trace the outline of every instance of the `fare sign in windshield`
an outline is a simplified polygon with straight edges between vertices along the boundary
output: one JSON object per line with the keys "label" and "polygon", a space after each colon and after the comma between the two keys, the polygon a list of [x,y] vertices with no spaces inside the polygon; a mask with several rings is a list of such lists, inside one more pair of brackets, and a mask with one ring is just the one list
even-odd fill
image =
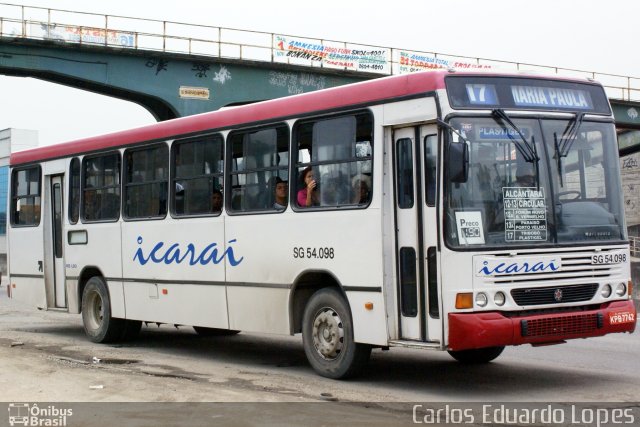
{"label": "fare sign in windshield", "polygon": [[449,76],[446,80],[450,103],[455,108],[475,109],[480,108],[501,108],[589,112],[598,114],[610,114],[610,108],[604,90],[600,85],[589,83],[582,83],[560,80],[533,78],[519,78],[472,76]]}

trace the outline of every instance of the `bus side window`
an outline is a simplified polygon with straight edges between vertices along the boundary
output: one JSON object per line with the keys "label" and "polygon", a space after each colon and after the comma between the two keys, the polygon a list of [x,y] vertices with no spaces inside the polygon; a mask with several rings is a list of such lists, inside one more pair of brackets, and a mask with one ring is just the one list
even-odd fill
{"label": "bus side window", "polygon": [[289,158],[289,133],[287,125],[280,124],[249,131],[234,132],[229,135],[228,142],[228,172],[227,181],[230,185],[228,195],[232,212],[278,211],[274,204],[275,183],[277,178],[283,181],[287,181]]}
{"label": "bus side window", "polygon": [[[113,221],[119,219],[120,193],[120,167],[121,161],[119,152],[113,152],[91,157],[85,157],[82,161],[83,175],[81,185],[82,202],[81,215],[83,221]],[[108,196],[111,200],[106,200]]]}
{"label": "bus side window", "polygon": [[[125,150],[124,199],[124,214],[126,218],[138,218],[165,217],[167,210],[168,157],[168,149],[166,143],[161,143],[140,149]],[[110,214],[115,204],[112,196],[108,195],[103,201],[103,208]]]}
{"label": "bus side window", "polygon": [[80,162],[78,158],[73,158],[70,163],[69,182],[69,194],[68,219],[71,224],[75,224],[79,221],[80,203]]}
{"label": "bus side window", "polygon": [[[365,112],[341,116],[303,121],[296,124],[294,132],[294,145],[297,150],[296,177],[298,178],[294,190],[298,207],[305,208],[311,199],[310,205],[327,208],[351,205],[366,207],[371,199],[372,189],[371,182],[372,160],[373,120],[369,113]],[[313,173],[313,179],[316,183],[308,199],[307,184],[301,175],[304,170],[306,175],[310,169]],[[302,204],[303,199],[308,202]]]}
{"label": "bus side window", "polygon": [[177,216],[204,215],[217,215],[222,211],[214,208],[211,203],[212,195],[215,191],[223,191],[223,154],[224,140],[220,134],[195,137],[174,142],[172,149],[171,201],[173,214]]}
{"label": "bus side window", "polygon": [[12,181],[12,209],[12,224],[20,226],[37,226],[40,222],[41,199],[40,195],[41,189],[41,170],[39,166],[35,166],[27,169],[17,170],[13,170]]}

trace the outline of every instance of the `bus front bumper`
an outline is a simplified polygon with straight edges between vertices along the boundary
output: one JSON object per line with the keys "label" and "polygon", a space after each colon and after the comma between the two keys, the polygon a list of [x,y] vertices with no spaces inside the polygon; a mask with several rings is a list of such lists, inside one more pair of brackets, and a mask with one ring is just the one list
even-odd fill
{"label": "bus front bumper", "polygon": [[525,344],[542,345],[560,343],[568,339],[594,337],[619,332],[634,332],[636,323],[636,310],[632,300],[611,302],[602,305],[597,309],[592,310],[507,317],[501,312],[450,313],[448,317],[449,321],[449,335],[448,350],[454,351],[490,347]]}

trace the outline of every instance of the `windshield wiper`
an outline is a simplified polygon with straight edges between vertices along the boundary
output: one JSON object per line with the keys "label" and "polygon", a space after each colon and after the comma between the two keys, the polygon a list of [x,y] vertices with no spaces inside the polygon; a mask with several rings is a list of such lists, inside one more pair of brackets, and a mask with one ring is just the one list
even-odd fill
{"label": "windshield wiper", "polygon": [[575,116],[567,125],[559,141],[558,140],[557,133],[554,132],[554,139],[555,157],[561,186],[563,185],[562,176],[562,158],[567,156],[572,146],[576,139],[585,116],[585,112],[578,112]]}
{"label": "windshield wiper", "polygon": [[537,164],[539,160],[533,137],[531,142],[528,141],[520,129],[516,126],[503,109],[493,109],[492,114],[497,121],[502,122],[502,126],[506,131],[505,123],[514,130],[519,136],[522,142],[522,144],[507,131],[507,136],[514,142],[516,148],[523,157],[526,162],[531,163],[535,163],[537,168]]}
{"label": "windshield wiper", "polygon": [[568,123],[566,128],[561,137],[560,141],[558,143],[557,137],[557,133],[554,134],[556,153],[560,157],[566,157],[577,137],[580,128],[585,116],[585,112],[576,113],[576,116]]}
{"label": "windshield wiper", "polygon": [[[535,164],[535,180],[536,188],[539,188],[540,184],[539,163],[540,158],[537,154],[537,150],[533,134],[531,137],[531,142],[528,141],[521,131],[510,118],[503,109],[493,109],[492,114],[497,122],[502,122],[503,128],[507,131],[507,135],[511,140],[526,162]],[[523,143],[518,142],[518,140],[511,135],[506,128],[505,123],[515,130]]]}

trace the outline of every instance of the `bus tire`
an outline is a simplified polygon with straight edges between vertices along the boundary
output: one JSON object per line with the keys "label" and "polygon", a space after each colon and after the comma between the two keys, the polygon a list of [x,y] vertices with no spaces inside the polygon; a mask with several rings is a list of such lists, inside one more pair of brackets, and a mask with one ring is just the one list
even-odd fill
{"label": "bus tire", "polygon": [[325,288],[314,292],[304,309],[302,330],[304,351],[309,362],[314,370],[320,375],[328,378],[337,379],[349,378],[358,375],[366,365],[370,357],[371,346],[354,342],[353,334],[353,323],[348,305],[343,297],[337,290],[330,288]]}
{"label": "bus tire", "polygon": [[197,326],[193,326],[194,331],[200,336],[205,337],[226,336],[230,336],[238,334],[241,331],[237,330],[223,329],[217,328],[213,328]]}
{"label": "bus tire", "polygon": [[113,342],[121,339],[125,325],[125,320],[111,317],[111,309],[109,296],[106,284],[101,277],[95,276],[89,279],[83,291],[82,304],[82,316],[84,328],[86,334],[92,342],[101,343]]}
{"label": "bus tire", "polygon": [[462,363],[469,364],[480,364],[487,363],[497,358],[503,351],[505,347],[503,346],[496,347],[491,347],[476,349],[472,349],[456,351],[447,351],[453,358]]}

